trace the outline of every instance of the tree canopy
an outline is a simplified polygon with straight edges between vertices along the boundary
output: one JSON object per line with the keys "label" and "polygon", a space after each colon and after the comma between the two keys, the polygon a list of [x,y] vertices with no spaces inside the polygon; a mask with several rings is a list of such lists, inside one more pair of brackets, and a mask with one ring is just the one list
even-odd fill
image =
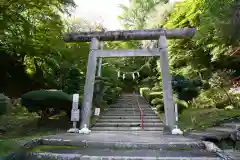
{"label": "tree canopy", "polygon": [[[2,19],[0,20],[1,24],[1,37],[0,46],[1,50],[0,59],[0,64],[1,84],[0,91],[6,95],[12,97],[20,97],[22,94],[32,90],[45,89],[51,89],[66,90],[70,93],[78,91],[82,93],[85,77],[89,47],[89,43],[65,43],[63,40],[64,33],[69,32],[96,30],[107,30],[100,24],[90,24],[87,20],[66,18],[75,5],[73,0],[58,0],[46,1],[14,0],[10,1],[4,0],[1,4]],[[122,13],[119,18],[125,29],[166,28],[173,28],[196,27],[197,33],[192,39],[180,40],[168,40],[168,46],[171,72],[172,76],[181,77],[186,80],[188,85],[191,84],[191,89],[194,88],[193,82],[200,82],[195,86],[195,90],[199,93],[201,89],[205,89],[209,86],[208,82],[214,74],[222,70],[231,71],[230,78],[235,77],[240,75],[240,58],[236,56],[230,56],[239,52],[240,36],[240,20],[239,1],[234,1],[226,0],[222,1],[214,0],[187,0],[177,3],[170,3],[165,0],[131,0],[129,6],[121,5]],[[115,82],[120,83],[117,79],[117,72],[128,73],[129,71],[130,76],[126,74],[128,81],[126,85],[131,81],[132,73],[140,68],[139,72],[140,76],[133,80],[138,83],[131,83],[135,85],[145,85],[161,89],[161,73],[159,67],[159,61],[157,57],[143,58],[133,57],[131,58],[119,58],[103,59],[103,76],[107,76]],[[153,41],[130,41],[126,42],[105,42],[105,49],[128,49],[147,48],[158,44]]]}

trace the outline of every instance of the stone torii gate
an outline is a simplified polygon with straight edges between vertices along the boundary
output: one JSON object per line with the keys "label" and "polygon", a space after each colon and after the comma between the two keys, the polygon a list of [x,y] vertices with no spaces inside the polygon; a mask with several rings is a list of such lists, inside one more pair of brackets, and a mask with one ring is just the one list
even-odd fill
{"label": "stone torii gate", "polygon": [[[165,114],[165,126],[170,130],[174,128],[176,122],[174,106],[172,89],[171,76],[169,70],[169,64],[167,46],[167,39],[174,39],[191,38],[195,33],[195,28],[183,28],[181,29],[171,29],[167,30],[163,29],[145,30],[110,31],[88,32],[68,33],[70,34],[65,35],[64,40],[67,42],[91,42],[90,51],[89,56],[85,83],[84,90],[84,97],[81,114],[82,112],[82,120],[80,128],[83,128],[85,123],[89,126],[92,109],[92,103],[97,62],[97,58],[110,57],[122,57],[145,56],[160,56],[160,64],[162,77],[163,89],[164,108]],[[100,50],[98,43],[100,41],[128,41],[130,40],[158,40],[158,47],[151,50],[147,49],[127,50]]]}

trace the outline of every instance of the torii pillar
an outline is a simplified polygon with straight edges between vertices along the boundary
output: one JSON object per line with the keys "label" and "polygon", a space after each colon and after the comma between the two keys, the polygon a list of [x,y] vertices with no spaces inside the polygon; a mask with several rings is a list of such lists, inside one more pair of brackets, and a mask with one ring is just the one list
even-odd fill
{"label": "torii pillar", "polygon": [[[89,53],[88,66],[86,76],[84,91],[84,96],[82,112],[82,120],[80,128],[83,128],[84,124],[88,124],[86,125],[89,126],[91,114],[93,93],[95,78],[97,62],[97,57],[117,57],[140,56],[160,56],[160,62],[162,78],[163,88],[164,109],[165,115],[165,126],[168,130],[172,130],[176,124],[176,120],[174,106],[173,97],[171,76],[169,70],[169,63],[167,47],[167,39],[174,39],[191,38],[195,33],[195,28],[171,29],[167,30],[160,28],[162,29],[146,30],[108,31],[92,32],[86,32],[70,33],[65,36],[64,40],[67,42],[91,42],[90,55]],[[158,40],[159,43],[157,51],[156,49],[149,52],[149,50],[112,50],[98,50],[98,41],[128,41],[130,40]]]}

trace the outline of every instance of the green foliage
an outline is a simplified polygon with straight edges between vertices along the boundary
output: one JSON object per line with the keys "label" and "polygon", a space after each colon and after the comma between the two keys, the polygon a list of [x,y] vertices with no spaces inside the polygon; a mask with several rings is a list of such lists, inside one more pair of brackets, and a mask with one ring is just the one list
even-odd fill
{"label": "green foliage", "polygon": [[[184,2],[177,3],[173,5],[169,3],[165,4],[146,0],[144,5],[139,5],[144,1],[131,1],[130,7],[123,7],[123,13],[120,17],[126,29],[158,28],[163,27],[169,29],[175,28],[194,27],[197,29],[196,35],[191,39],[169,40],[168,45],[170,68],[171,73],[173,76],[173,85],[174,95],[177,94],[176,99],[174,96],[174,102],[178,104],[180,114],[181,127],[188,128],[203,128],[208,127],[225,118],[239,116],[239,95],[234,95],[228,91],[232,87],[232,79],[240,70],[240,56],[230,56],[230,55],[239,53],[240,38],[240,27],[239,8],[240,2],[227,0],[221,1],[215,0],[211,1],[197,0],[184,0]],[[154,72],[147,72],[144,78],[140,80],[140,85],[151,89],[144,92],[140,91],[143,96],[156,107],[159,112],[163,111],[162,96],[158,97],[150,95],[153,92],[162,92],[160,63],[156,58],[151,64],[151,68]],[[152,6],[150,9],[143,6]],[[145,41],[143,47],[147,47]],[[135,63],[140,67],[140,63]]]}
{"label": "green foliage", "polygon": [[79,69],[75,66],[73,66],[69,69],[66,83],[66,86],[63,91],[66,93],[71,94],[79,93],[80,89],[80,82],[81,84],[80,77],[81,79],[80,75],[81,76]]}
{"label": "green foliage", "polygon": [[147,15],[154,7],[155,6],[160,3],[166,1],[164,0],[133,0],[131,1],[130,2],[130,7],[124,6],[125,5],[120,5],[120,6],[123,11],[122,15],[120,16],[119,17],[125,28],[130,29],[142,29],[146,26],[147,18],[148,18]]}
{"label": "green foliage", "polygon": [[[69,9],[75,6],[72,0],[56,0],[50,1],[44,0],[40,2],[36,1],[23,0],[9,1],[3,0],[5,1],[1,1],[1,10],[2,16],[1,21],[3,25],[1,27],[2,32],[0,46],[2,52],[1,57],[1,68],[5,68],[0,71],[3,81],[1,82],[5,87],[1,87],[0,90],[7,93],[12,96],[19,97],[22,92],[28,92],[26,91],[42,88],[54,88],[63,89],[66,85],[68,71],[72,64],[76,64],[78,69],[82,72],[86,71],[86,66],[89,50],[89,44],[83,43],[66,44],[62,39],[64,32],[69,29],[70,32],[72,23],[67,24],[61,15],[68,13]],[[13,92],[8,93],[10,89],[15,91]]]}
{"label": "green foliage", "polygon": [[155,86],[150,90],[155,92],[156,91],[157,92],[162,90],[163,89],[159,86]]}
{"label": "green foliage", "polygon": [[202,91],[199,96],[192,101],[192,107],[197,108],[219,108],[221,109],[226,107],[230,105],[236,106],[237,107],[239,103],[239,99],[238,95],[226,94],[227,93],[223,90],[218,88],[214,88],[204,91]]}
{"label": "green foliage", "polygon": [[0,116],[6,114],[10,107],[11,103],[10,99],[6,96],[4,94],[0,94]]}
{"label": "green foliage", "polygon": [[140,93],[149,103],[149,97],[150,89],[146,87],[142,88],[140,88]]}
{"label": "green foliage", "polygon": [[177,104],[178,108],[178,113],[180,114],[186,109],[188,109],[190,105],[185,101],[183,100],[178,100],[180,99],[176,100],[175,99],[174,103]]}
{"label": "green foliage", "polygon": [[182,114],[180,116],[180,127],[186,130],[197,129],[205,129],[215,125],[219,125],[219,121],[220,122],[227,119],[239,117],[240,115],[240,110],[238,109],[227,110],[221,109],[211,108],[207,108],[209,109],[190,109],[184,110]]}
{"label": "green foliage", "polygon": [[122,90],[122,88],[117,86],[115,86],[117,85],[112,83],[109,85],[104,87],[104,91],[103,100],[104,100],[109,104],[114,103],[121,94]]}
{"label": "green foliage", "polygon": [[152,100],[151,103],[152,105],[156,106],[161,104],[162,106],[163,102],[163,99],[160,98],[156,98]]}
{"label": "green foliage", "polygon": [[29,112],[35,112],[39,113],[43,116],[48,116],[50,109],[54,109],[55,112],[60,112],[60,110],[66,111],[68,113],[70,112],[72,104],[72,96],[65,93],[61,91],[53,90],[55,91],[43,90],[38,90],[34,91],[31,91],[21,96],[21,105],[25,106]]}
{"label": "green foliage", "polygon": [[163,104],[159,104],[156,106],[158,113],[159,111],[159,113],[164,111],[164,105]]}
{"label": "green foliage", "polygon": [[15,141],[11,139],[12,140],[8,139],[6,140],[0,140],[0,159],[2,155],[3,156],[8,156],[6,155],[10,152],[8,151],[17,151],[15,150],[19,149],[20,145]]}
{"label": "green foliage", "polygon": [[148,98],[149,102],[152,102],[153,99],[158,98],[163,98],[163,93],[161,92],[150,92],[149,95],[149,100]]}

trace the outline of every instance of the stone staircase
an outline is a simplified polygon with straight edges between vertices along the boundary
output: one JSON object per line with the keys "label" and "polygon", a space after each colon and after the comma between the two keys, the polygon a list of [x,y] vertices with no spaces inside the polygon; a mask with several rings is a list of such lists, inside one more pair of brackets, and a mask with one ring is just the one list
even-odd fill
{"label": "stone staircase", "polygon": [[[107,110],[105,114],[101,116],[94,126],[90,129],[93,131],[146,131],[162,133],[163,129],[163,124],[162,122],[151,108],[144,100],[140,95],[128,94],[124,94],[118,101],[117,103],[110,106]],[[141,127],[140,108],[138,107],[136,99],[138,100],[140,106],[143,111],[144,116],[143,117],[144,124],[144,128]]]}
{"label": "stone staircase", "polygon": [[176,135],[169,135],[163,134],[163,124],[156,115],[147,103],[138,94],[137,96],[139,103],[144,111],[144,130],[140,126],[140,113],[135,101],[136,101],[135,96],[124,94],[116,104],[110,106],[105,114],[101,116],[97,123],[92,128],[92,133],[88,135],[81,135],[74,133],[67,133],[43,137],[31,141],[25,144],[19,153],[15,153],[9,156],[6,160],[47,160],[99,160],[103,159],[108,160],[189,160],[218,160],[227,159],[225,158],[214,150],[210,149],[203,141]]}

